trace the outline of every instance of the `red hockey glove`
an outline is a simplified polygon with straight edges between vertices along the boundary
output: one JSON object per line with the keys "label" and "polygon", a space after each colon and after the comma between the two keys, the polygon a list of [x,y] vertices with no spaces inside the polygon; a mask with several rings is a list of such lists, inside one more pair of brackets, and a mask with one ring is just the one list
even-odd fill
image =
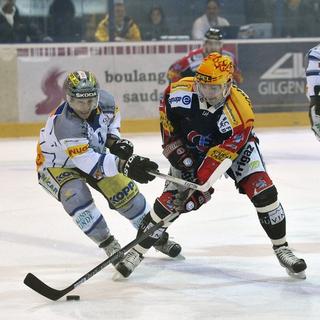
{"label": "red hockey glove", "polygon": [[190,193],[189,194],[187,198],[184,202],[183,204],[183,208],[184,212],[188,212],[194,210],[198,210],[200,207],[211,199],[211,195],[214,193],[214,189],[212,188],[211,187],[208,191],[204,192],[198,191],[199,190],[194,190]]}
{"label": "red hockey glove", "polygon": [[187,170],[191,169],[194,163],[194,161],[192,155],[191,155],[183,144],[183,142],[179,139],[173,141],[165,146],[164,147],[163,151],[163,155],[167,158],[172,166],[177,169],[182,170]]}
{"label": "red hockey glove", "polygon": [[197,178],[200,184],[204,184],[215,170],[220,164],[221,163],[217,161],[210,157],[205,157],[205,158],[202,163],[198,169],[197,174]]}

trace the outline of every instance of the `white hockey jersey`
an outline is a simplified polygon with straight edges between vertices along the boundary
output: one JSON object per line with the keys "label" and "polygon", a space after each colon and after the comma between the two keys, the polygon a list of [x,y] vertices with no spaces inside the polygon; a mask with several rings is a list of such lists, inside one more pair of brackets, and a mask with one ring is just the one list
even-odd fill
{"label": "white hockey jersey", "polygon": [[120,137],[120,114],[119,109],[115,104],[114,97],[105,91],[100,90],[98,106],[91,114],[88,119],[84,120],[77,116],[67,102],[63,102],[57,109],[52,112],[47,121],[45,127],[40,130],[40,136],[37,148],[37,157],[36,162],[38,171],[46,167],[77,168],[97,179],[103,176],[113,176],[118,174],[116,156],[106,151],[105,145],[108,133]]}
{"label": "white hockey jersey", "polygon": [[313,96],[320,95],[320,94],[319,90],[315,90],[316,85],[319,89],[320,85],[320,44],[310,49],[306,57],[307,59],[306,77],[307,81],[307,96],[309,97]]}

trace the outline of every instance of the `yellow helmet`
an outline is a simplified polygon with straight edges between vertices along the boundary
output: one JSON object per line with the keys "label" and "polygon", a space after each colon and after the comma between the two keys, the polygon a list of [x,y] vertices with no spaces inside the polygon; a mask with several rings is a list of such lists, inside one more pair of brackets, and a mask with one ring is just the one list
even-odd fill
{"label": "yellow helmet", "polygon": [[213,52],[206,57],[202,62],[196,71],[195,80],[200,83],[207,84],[220,85],[225,84],[232,80],[234,70],[233,63],[230,57],[226,55],[222,55],[217,52]]}

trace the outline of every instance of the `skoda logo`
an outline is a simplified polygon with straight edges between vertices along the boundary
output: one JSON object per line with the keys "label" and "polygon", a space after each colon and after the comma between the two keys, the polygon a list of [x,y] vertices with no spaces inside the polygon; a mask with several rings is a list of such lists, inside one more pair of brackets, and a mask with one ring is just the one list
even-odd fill
{"label": "skoda logo", "polygon": [[186,95],[182,97],[182,100],[183,104],[187,105],[191,103],[191,99],[190,96]]}

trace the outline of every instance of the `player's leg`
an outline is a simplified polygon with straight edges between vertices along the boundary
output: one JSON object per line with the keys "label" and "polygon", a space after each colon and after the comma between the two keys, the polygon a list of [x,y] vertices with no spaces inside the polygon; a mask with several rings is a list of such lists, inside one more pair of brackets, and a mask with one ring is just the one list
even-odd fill
{"label": "player's leg", "polygon": [[305,261],[296,257],[288,246],[286,238],[286,217],[282,206],[278,199],[278,195],[277,190],[265,169],[258,145],[255,141],[251,141],[246,146],[236,161],[231,168],[234,177],[239,187],[240,192],[247,194],[257,211],[260,223],[266,233],[272,242],[274,251],[281,265],[286,268],[289,273],[303,277],[302,271],[306,269]]}
{"label": "player's leg", "polygon": [[[196,210],[205,203],[210,200],[212,191],[204,193],[197,191],[193,191],[167,181],[163,194],[155,200],[153,208],[144,218],[138,232],[138,236],[171,214],[176,212],[181,213]],[[128,252],[124,259],[118,264],[116,268],[124,277],[128,277],[141,261],[141,257],[153,246],[160,251],[165,250],[168,254],[170,256],[174,257],[179,255],[181,251],[181,246],[174,242],[168,239],[168,235],[166,229],[172,224],[175,219],[173,219],[160,228],[147,238]],[[180,178],[181,178],[181,175],[172,168],[171,169],[171,174]]]}
{"label": "player's leg", "polygon": [[[139,190],[135,182],[121,174],[111,177],[107,177],[99,181],[96,186],[96,189],[100,191],[108,200],[111,207],[116,210],[122,215],[129,220],[136,229],[139,229],[145,216],[147,216],[151,209],[143,194],[139,192]],[[181,249],[180,245],[170,240],[168,234],[164,233],[154,245],[156,249],[171,257],[175,257],[180,253]],[[179,247],[179,252],[175,249]]]}
{"label": "player's leg", "polygon": [[47,168],[39,173],[39,183],[62,204],[65,210],[81,230],[100,247],[104,249],[107,255],[109,256],[118,251],[121,247],[117,240],[111,234],[106,222],[103,216],[95,204],[90,191],[84,179],[78,171],[72,169],[58,168]]}

